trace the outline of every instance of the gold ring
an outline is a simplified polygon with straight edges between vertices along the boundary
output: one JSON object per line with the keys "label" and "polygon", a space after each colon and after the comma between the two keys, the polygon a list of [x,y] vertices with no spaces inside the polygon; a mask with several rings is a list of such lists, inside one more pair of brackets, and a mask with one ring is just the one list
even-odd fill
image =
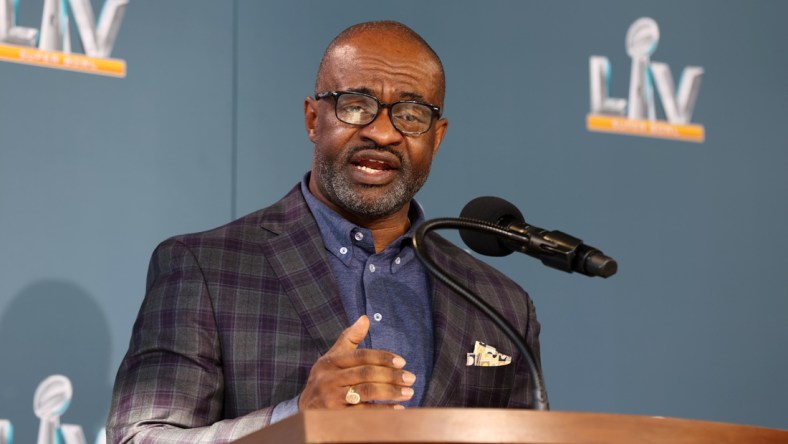
{"label": "gold ring", "polygon": [[354,405],[358,404],[361,400],[361,399],[360,395],[356,392],[352,386],[350,387],[349,387],[345,397],[345,401],[350,405]]}

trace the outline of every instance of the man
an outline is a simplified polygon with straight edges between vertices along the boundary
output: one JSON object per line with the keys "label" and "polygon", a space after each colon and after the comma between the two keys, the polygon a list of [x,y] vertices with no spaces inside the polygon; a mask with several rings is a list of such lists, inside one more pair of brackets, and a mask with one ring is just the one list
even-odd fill
{"label": "man", "polygon": [[[146,296],[133,331],[130,348],[118,372],[108,426],[110,442],[227,442],[306,408],[400,408],[407,406],[529,407],[530,380],[514,346],[485,318],[443,284],[431,278],[415,257],[410,242],[415,226],[425,218],[413,198],[426,179],[449,122],[441,116],[445,84],[443,69],[438,56],[415,32],[396,22],[370,22],[350,27],[331,42],[320,65],[314,94],[304,102],[306,130],[315,147],[311,172],[292,191],[274,205],[211,231],[172,238],[159,245],[151,259]],[[436,235],[427,243],[433,260],[502,312],[526,339],[538,359],[538,324],[531,300],[515,283]],[[466,360],[478,340],[512,356],[511,364],[497,367],[468,366]]]}

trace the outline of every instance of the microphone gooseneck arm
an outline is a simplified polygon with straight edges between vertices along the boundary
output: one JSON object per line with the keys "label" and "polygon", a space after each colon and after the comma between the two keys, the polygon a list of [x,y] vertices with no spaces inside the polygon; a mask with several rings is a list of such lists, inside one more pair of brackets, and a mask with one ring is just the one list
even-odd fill
{"label": "microphone gooseneck arm", "polygon": [[540,367],[534,359],[530,349],[514,327],[496,311],[493,307],[446,273],[427,255],[424,245],[425,236],[430,231],[443,228],[466,229],[491,233],[515,241],[528,241],[520,235],[510,232],[497,225],[480,220],[457,218],[439,218],[425,222],[416,229],[413,240],[415,254],[429,272],[485,314],[515,345],[523,358],[526,362],[532,383],[532,399],[536,400],[535,410],[549,410],[549,404]]}

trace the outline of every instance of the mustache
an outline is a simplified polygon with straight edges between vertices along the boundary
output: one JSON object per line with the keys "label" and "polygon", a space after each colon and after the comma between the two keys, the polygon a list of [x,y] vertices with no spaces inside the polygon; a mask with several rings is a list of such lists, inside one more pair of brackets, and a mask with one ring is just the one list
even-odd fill
{"label": "mustache", "polygon": [[398,158],[401,164],[406,164],[404,157],[401,152],[389,146],[382,146],[375,144],[366,145],[358,146],[351,148],[348,152],[344,161],[348,162],[356,153],[367,150],[373,150],[384,151],[390,153]]}

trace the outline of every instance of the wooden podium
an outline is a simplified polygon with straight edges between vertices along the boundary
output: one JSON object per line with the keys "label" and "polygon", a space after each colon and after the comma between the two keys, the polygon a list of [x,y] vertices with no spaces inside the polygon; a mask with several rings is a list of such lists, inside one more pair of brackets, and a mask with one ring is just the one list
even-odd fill
{"label": "wooden podium", "polygon": [[732,443],[788,444],[788,430],[781,430],[741,425],[681,419],[612,414],[496,409],[444,409],[421,408],[401,410],[348,410],[342,411],[314,410],[306,411],[240,439],[236,444],[301,443],[535,443],[543,444],[562,443],[609,443],[613,444],[656,443],[678,444],[701,443],[715,444]]}

